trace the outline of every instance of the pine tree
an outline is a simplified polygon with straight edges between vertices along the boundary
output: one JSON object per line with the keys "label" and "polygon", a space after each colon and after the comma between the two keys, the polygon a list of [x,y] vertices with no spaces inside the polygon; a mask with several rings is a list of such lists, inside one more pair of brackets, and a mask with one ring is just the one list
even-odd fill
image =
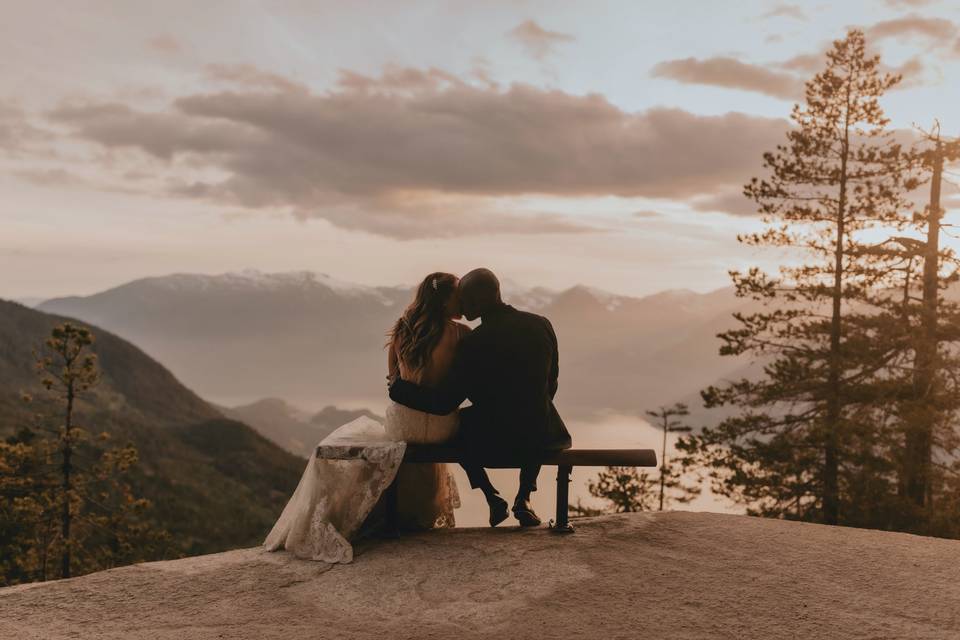
{"label": "pine tree", "polygon": [[99,374],[96,364],[96,356],[88,350],[93,343],[93,336],[89,329],[75,326],[68,322],[53,329],[50,337],[46,342],[46,352],[38,354],[36,366],[42,377],[41,383],[47,391],[55,393],[63,402],[63,422],[59,436],[60,467],[62,484],[61,507],[61,577],[68,578],[71,574],[74,541],[71,530],[78,501],[75,485],[74,470],[74,456],[76,449],[86,436],[86,432],[74,424],[74,410],[78,395],[88,390],[98,382]]}
{"label": "pine tree", "polygon": [[960,535],[960,512],[941,511],[938,507],[944,499],[949,503],[951,465],[937,460],[956,460],[959,446],[957,417],[960,410],[960,355],[956,347],[960,337],[960,305],[942,295],[943,291],[960,281],[960,263],[953,251],[942,245],[943,209],[940,203],[941,184],[945,161],[960,157],[960,142],[942,140],[938,129],[927,136],[913,155],[920,170],[930,176],[929,201],[924,210],[914,214],[911,226],[914,236],[894,236],[874,250],[891,258],[900,281],[892,291],[900,293],[889,296],[884,314],[888,329],[887,342],[903,344],[902,354],[890,365],[884,407],[878,402],[878,413],[892,421],[896,436],[890,453],[897,475],[897,492],[904,502],[899,505],[895,526],[905,530],[942,535]]}
{"label": "pine tree", "polygon": [[109,447],[110,436],[103,432],[93,438],[77,421],[78,404],[100,379],[95,356],[90,350],[95,340],[90,330],[68,323],[54,328],[42,349],[36,355],[36,367],[46,394],[39,398],[24,396],[29,405],[40,405],[32,423],[0,444],[0,565],[0,585],[70,576],[138,561],[166,557],[175,551],[168,535],[149,518],[150,503],[137,497],[129,477],[137,462],[137,451],[131,446]]}
{"label": "pine tree", "polygon": [[711,469],[717,492],[747,504],[751,512],[835,523],[848,521],[843,510],[849,503],[851,481],[882,461],[876,457],[878,432],[867,425],[874,381],[901,346],[882,344],[875,339],[881,329],[869,309],[878,303],[874,294],[889,283],[889,257],[864,250],[868,230],[903,226],[904,194],[915,186],[904,152],[885,130],[887,123],[878,99],[901,78],[879,72],[879,56],[867,56],[864,33],[853,29],[827,53],[826,68],[806,84],[805,105],[795,105],[786,144],[763,156],[770,177],[750,181],[744,193],[756,202],[767,229],[738,238],[749,246],[779,248],[801,263],[785,265],[775,277],[756,268],[731,274],[738,295],[763,302],[762,312],[735,315],[741,326],[722,335],[721,355],[750,354],[764,364],[762,377],[709,388],[702,393],[707,407],[740,406],[741,413],[685,442],[686,453],[696,453]]}
{"label": "pine tree", "polygon": [[[688,503],[701,493],[699,486],[688,484],[683,476],[689,463],[686,459],[667,457],[667,437],[669,433],[686,433],[692,430],[675,418],[689,415],[687,407],[680,402],[669,407],[664,407],[646,412],[663,431],[661,454],[661,464],[655,477],[647,471],[629,467],[614,466],[605,468],[594,480],[588,481],[588,491],[592,496],[606,500],[615,512],[649,511],[655,508],[661,511],[671,503]],[[596,511],[578,504],[572,511],[579,515],[595,515]]]}
{"label": "pine tree", "polygon": [[672,502],[681,503],[687,503],[693,500],[700,492],[700,486],[685,484],[683,479],[684,469],[680,460],[668,457],[667,448],[668,433],[689,433],[692,429],[676,418],[690,415],[688,408],[684,403],[676,403],[670,407],[661,407],[656,410],[648,410],[646,413],[662,431],[661,462],[659,469],[659,491],[658,510],[663,511],[665,506]]}
{"label": "pine tree", "polygon": [[588,481],[588,491],[592,496],[603,499],[609,502],[614,512],[623,513],[652,510],[656,500],[658,481],[645,470],[639,470],[634,467],[612,466],[606,468],[599,473],[596,479]]}

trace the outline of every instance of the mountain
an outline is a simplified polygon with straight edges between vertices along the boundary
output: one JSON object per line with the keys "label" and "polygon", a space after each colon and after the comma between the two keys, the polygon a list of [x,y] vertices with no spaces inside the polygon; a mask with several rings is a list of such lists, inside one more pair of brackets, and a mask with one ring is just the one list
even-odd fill
{"label": "mountain", "polygon": [[[354,405],[378,407],[384,405],[385,333],[413,296],[410,289],[352,285],[310,272],[271,274],[249,271],[213,276],[183,274],[138,280],[91,296],[52,299],[38,308],[95,323],[128,338],[163,363],[201,395],[232,406],[267,396],[283,398],[299,406]],[[527,289],[505,282],[506,301],[549,317],[557,330],[561,352],[561,385],[558,401],[563,412],[582,416],[605,410],[634,413],[687,396],[740,368],[744,362],[718,356],[717,332],[732,326],[731,311],[744,307],[729,288],[702,295],[691,291],[668,291],[637,299],[582,286],[558,292],[542,288]]]}
{"label": "mountain", "polygon": [[282,397],[302,406],[315,407],[383,396],[386,330],[407,301],[408,292],[401,289],[353,287],[313,273],[264,274],[249,271],[218,276],[178,275],[138,280],[92,296],[54,299],[39,306],[43,310],[72,316],[104,327],[134,342],[174,371],[187,385],[205,397],[227,405],[246,403],[262,397]]}
{"label": "mountain", "polygon": [[252,403],[235,407],[220,407],[221,411],[228,417],[248,424],[268,439],[294,454],[305,458],[310,456],[317,443],[338,427],[364,415],[382,422],[383,418],[366,409],[350,410],[329,406],[312,416],[306,412],[291,405],[282,399],[274,398],[265,398]]}
{"label": "mountain", "polygon": [[256,549],[126,567],[68,580],[0,589],[0,637],[51,640],[71,638],[283,640],[293,638],[505,638],[529,640],[551,637],[621,639],[632,638],[677,639],[733,638],[776,640],[827,638],[834,640],[910,638],[954,640],[960,628],[960,583],[957,579],[960,542],[879,531],[711,513],[665,512],[615,515],[579,520],[574,535],[556,537],[544,528],[522,531],[512,528],[437,531],[362,545],[353,564],[332,566]]}
{"label": "mountain", "polygon": [[[230,420],[179,382],[168,370],[128,342],[93,325],[96,340],[94,347],[101,371],[101,382],[76,406],[77,421],[93,432],[107,431],[117,445],[130,442],[138,448],[140,459],[133,482],[139,493],[153,502],[156,518],[192,554],[216,551],[259,543],[274,522],[302,473],[303,461],[286,452],[241,422]],[[33,350],[41,345],[53,327],[66,319],[0,300],[0,436],[6,436],[30,422],[20,393],[26,391],[43,397],[33,366]]]}
{"label": "mountain", "polygon": [[13,301],[25,306],[30,307],[34,307],[44,301],[47,298],[39,297],[34,297],[25,297],[14,299]]}
{"label": "mountain", "polygon": [[575,287],[559,294],[539,311],[552,320],[561,343],[560,359],[562,402],[569,407],[589,409],[612,409],[628,413],[637,413],[687,397],[739,369],[744,360],[718,356],[719,343],[716,334],[733,326],[732,311],[744,307],[728,288],[703,295],[689,291],[668,291],[641,298],[617,296],[583,287]]}
{"label": "mountain", "polygon": [[327,406],[314,415],[310,418],[310,423],[316,427],[329,433],[338,427],[363,416],[371,418],[382,423],[385,419],[366,409],[359,409],[355,410],[345,409],[341,409],[334,406]]}

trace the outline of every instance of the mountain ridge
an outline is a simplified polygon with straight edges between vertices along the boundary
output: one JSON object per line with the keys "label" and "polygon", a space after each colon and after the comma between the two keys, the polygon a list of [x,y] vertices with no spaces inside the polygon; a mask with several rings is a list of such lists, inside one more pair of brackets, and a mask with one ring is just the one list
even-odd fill
{"label": "mountain ridge", "polygon": [[[241,405],[265,397],[279,397],[312,410],[328,405],[366,406],[380,412],[386,403],[381,382],[386,371],[385,334],[412,298],[412,289],[334,283],[307,272],[271,274],[251,271],[213,276],[181,274],[137,280],[91,296],[50,299],[38,308],[99,324],[133,341],[177,374],[201,395],[223,406]],[[702,294],[686,290],[666,291],[639,298],[622,296],[579,284],[561,291],[504,284],[506,302],[549,317],[560,339],[561,381],[558,403],[566,414],[587,416],[608,410],[642,415],[643,410],[682,398],[738,368],[736,358],[719,358],[716,333],[728,325],[731,312],[744,306],[729,287]],[[668,356],[671,349],[697,355],[691,368],[691,355],[673,362]]]}
{"label": "mountain ridge", "polygon": [[383,418],[366,409],[343,409],[330,405],[313,414],[292,405],[285,400],[278,398],[264,398],[254,402],[234,407],[217,407],[227,416],[250,425],[260,433],[289,452],[304,458],[309,458],[317,443],[337,428],[363,415],[383,423]]}
{"label": "mountain ridge", "polygon": [[[259,542],[273,523],[302,473],[302,460],[285,452],[242,422],[231,421],[185,386],[167,369],[132,344],[92,324],[80,322],[90,327],[96,338],[91,350],[97,355],[102,381],[76,402],[76,420],[92,432],[108,432],[116,444],[132,443],[137,447],[140,459],[130,479],[137,493],[151,500],[155,519],[179,541],[187,553],[211,552]],[[33,410],[22,403],[21,394],[26,391],[35,394],[35,403],[46,402],[33,368],[33,349],[40,347],[53,326],[69,320],[0,299],[0,437],[6,437],[29,423]]]}

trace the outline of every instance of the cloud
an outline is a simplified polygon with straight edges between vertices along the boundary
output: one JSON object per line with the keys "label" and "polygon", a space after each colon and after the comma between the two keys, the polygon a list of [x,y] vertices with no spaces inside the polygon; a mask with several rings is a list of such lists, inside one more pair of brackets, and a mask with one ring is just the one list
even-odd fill
{"label": "cloud", "polygon": [[18,105],[0,100],[0,152],[13,156],[28,152],[38,152],[38,144],[50,140],[50,133],[34,125],[26,113]]}
{"label": "cloud", "polygon": [[825,50],[814,54],[799,54],[777,64],[776,66],[783,69],[811,74],[817,73],[824,68],[826,61]]}
{"label": "cloud", "polygon": [[[454,195],[443,196],[414,194],[399,201],[361,201],[325,208],[322,218],[341,228],[371,232],[403,240],[456,237],[468,235],[517,234],[534,235],[551,233],[564,234],[598,233],[604,230],[559,215],[546,212],[532,213],[520,211],[505,211],[483,198]],[[315,216],[301,211],[297,217],[305,220]]]}
{"label": "cloud", "polygon": [[904,76],[899,84],[894,86],[891,90],[899,90],[913,88],[924,84],[924,75],[926,68],[922,60],[919,56],[914,56],[896,67],[882,67],[883,71]]}
{"label": "cloud", "polygon": [[677,109],[657,108],[637,113],[625,112],[598,95],[577,95],[520,84],[501,89],[468,84],[438,72],[393,69],[378,78],[350,74],[328,93],[237,90],[180,96],[166,110],[147,112],[117,103],[65,104],[47,114],[80,138],[112,151],[135,149],[168,167],[167,190],[180,196],[251,208],[286,208],[299,217],[322,217],[338,225],[396,236],[454,228],[481,231],[484,226],[500,231],[584,229],[550,214],[523,217],[496,207],[497,198],[536,196],[582,197],[611,195],[682,199],[717,193],[740,183],[760,168],[762,154],[784,139],[786,121],[734,113],[706,117]]}
{"label": "cloud", "polygon": [[745,196],[741,190],[731,190],[721,193],[697,198],[689,203],[694,210],[708,212],[722,212],[737,216],[749,217],[758,215],[758,208],[756,204]]}
{"label": "cloud", "polygon": [[890,7],[896,9],[900,9],[909,7],[912,8],[920,8],[931,4],[936,0],[885,0],[885,4]]}
{"label": "cloud", "polygon": [[11,172],[13,175],[26,182],[41,186],[90,186],[88,182],[80,176],[72,172],[59,168],[51,169],[22,169]]}
{"label": "cloud", "polygon": [[89,176],[61,167],[48,167],[29,167],[11,170],[9,174],[22,181],[36,186],[48,188],[56,188],[81,189],[89,191],[98,191],[136,195],[144,195],[150,193],[144,189],[132,185],[136,180],[124,176],[120,179],[112,180],[105,180],[100,176]]}
{"label": "cloud", "polygon": [[147,45],[149,48],[162,53],[171,54],[180,53],[183,49],[182,45],[177,39],[170,35],[166,34],[161,34],[147,40]]}
{"label": "cloud", "polygon": [[949,20],[942,18],[929,18],[911,14],[903,17],[879,22],[866,29],[865,34],[869,40],[895,39],[901,41],[916,37],[928,40],[933,46],[943,46],[954,42],[960,30],[956,24]]}
{"label": "cloud", "polygon": [[562,44],[574,41],[575,37],[569,34],[546,30],[532,20],[526,20],[509,31],[507,35],[524,47],[528,54],[535,59],[541,61],[554,52],[556,47]]}
{"label": "cloud", "polygon": [[363,93],[388,91],[396,93],[406,93],[422,91],[434,91],[449,87],[465,87],[469,84],[449,72],[433,67],[424,70],[411,67],[402,67],[395,65],[386,65],[379,77],[361,74],[347,69],[341,69],[337,84],[339,88],[344,90]]}
{"label": "cloud", "polygon": [[283,92],[307,92],[307,87],[303,84],[292,81],[281,75],[265,71],[249,64],[235,64],[231,65],[219,64],[209,64],[204,67],[206,77],[213,81],[249,87],[268,89]]}
{"label": "cloud", "polygon": [[808,20],[806,15],[800,6],[787,4],[780,4],[760,16],[762,19],[777,17],[787,17],[802,20]]}
{"label": "cloud", "polygon": [[656,77],[663,77],[691,84],[700,84],[753,91],[779,98],[790,100],[795,100],[803,96],[803,82],[791,74],[776,72],[761,66],[745,63],[731,57],[715,57],[702,60],[692,58],[664,61],[654,66],[650,74]]}

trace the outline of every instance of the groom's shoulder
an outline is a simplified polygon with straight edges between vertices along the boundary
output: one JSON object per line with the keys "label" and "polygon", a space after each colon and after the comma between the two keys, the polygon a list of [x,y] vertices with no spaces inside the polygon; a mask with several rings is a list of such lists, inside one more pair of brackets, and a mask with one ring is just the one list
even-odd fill
{"label": "groom's shoulder", "polygon": [[517,310],[516,315],[520,321],[519,326],[524,326],[526,330],[540,332],[544,330],[553,335],[554,331],[551,321],[546,317],[529,311]]}
{"label": "groom's shoulder", "polygon": [[529,321],[547,325],[553,327],[550,321],[547,317],[531,312],[522,310],[517,312],[521,314]]}

